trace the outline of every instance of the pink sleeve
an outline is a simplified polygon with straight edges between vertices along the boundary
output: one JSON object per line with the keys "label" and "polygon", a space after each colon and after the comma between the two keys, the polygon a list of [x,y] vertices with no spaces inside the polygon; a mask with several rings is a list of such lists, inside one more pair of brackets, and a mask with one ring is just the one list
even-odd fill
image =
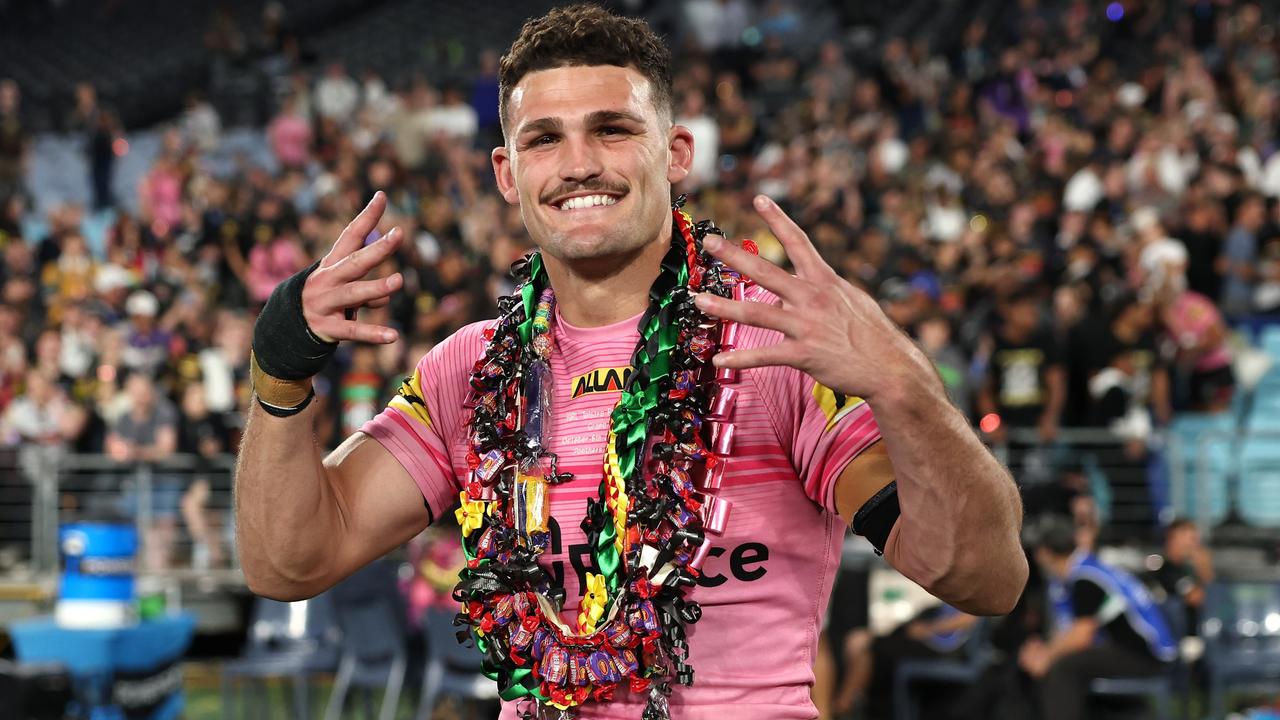
{"label": "pink sleeve", "polygon": [[463,328],[427,353],[416,365],[412,375],[404,380],[396,395],[380,413],[361,427],[361,431],[380,442],[407,470],[421,491],[433,518],[437,518],[457,501],[462,485],[456,473],[453,460],[455,452],[465,443],[466,399],[471,371],[482,350],[482,323],[476,323]]}
{"label": "pink sleeve", "polygon": [[[805,495],[830,513],[837,514],[834,489],[838,478],[850,461],[881,438],[871,407],[860,398],[846,396],[822,385],[800,370],[788,367],[766,367],[747,371],[743,376],[754,382],[772,417],[778,437],[804,487]],[[772,345],[782,341],[781,334],[770,330],[742,327],[739,347],[756,347]],[[776,296],[760,288],[754,286],[746,295],[749,301],[777,303]]]}

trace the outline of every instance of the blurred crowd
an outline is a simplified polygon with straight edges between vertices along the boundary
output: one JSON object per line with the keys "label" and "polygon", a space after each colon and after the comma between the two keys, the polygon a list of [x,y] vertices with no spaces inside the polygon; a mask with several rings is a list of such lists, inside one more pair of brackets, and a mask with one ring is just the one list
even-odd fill
{"label": "blurred crowd", "polygon": [[[832,266],[873,296],[932,356],[953,398],[993,440],[1015,442],[1009,431],[1028,430],[1051,441],[1063,426],[1108,427],[1137,444],[1182,410],[1222,412],[1233,394],[1231,326],[1280,308],[1280,156],[1275,143],[1280,97],[1277,19],[1259,3],[1187,0],[1099,3],[1017,0],[996,15],[940,35],[877,37],[871,53],[842,33],[814,48],[807,13],[786,1],[685,0],[666,19],[676,53],[677,122],[692,128],[696,150],[695,172],[681,187],[695,216],[712,216],[731,236],[753,238],[767,257],[786,263],[748,202],[755,192],[771,195],[804,227]],[[176,453],[212,457],[234,449],[247,398],[247,353],[254,314],[277,283],[321,256],[375,189],[390,199],[379,233],[400,225],[410,241],[376,273],[403,272],[406,286],[388,306],[361,312],[401,330],[401,341],[382,347],[346,345],[316,387],[326,410],[319,435],[335,443],[377,412],[415,359],[462,324],[493,315],[493,298],[509,290],[506,267],[530,247],[518,214],[494,191],[488,151],[502,140],[497,113],[496,50],[479,52],[468,77],[415,76],[404,84],[293,51],[297,39],[278,34],[277,7],[260,28],[237,28],[215,17],[206,37],[211,54],[270,52],[272,119],[260,131],[271,153],[270,163],[238,162],[231,173],[212,171],[207,161],[224,134],[219,112],[198,90],[163,134],[162,149],[126,204],[112,194],[111,177],[130,134],[88,84],[78,89],[65,131],[84,137],[92,206],[56,205],[46,216],[41,237],[22,235],[34,203],[23,180],[32,146],[21,121],[22,87],[0,79],[0,443],[104,453],[116,461],[158,461]],[[200,525],[200,488],[177,484],[156,505],[157,514]],[[110,218],[103,248],[85,241],[86,217]]]}

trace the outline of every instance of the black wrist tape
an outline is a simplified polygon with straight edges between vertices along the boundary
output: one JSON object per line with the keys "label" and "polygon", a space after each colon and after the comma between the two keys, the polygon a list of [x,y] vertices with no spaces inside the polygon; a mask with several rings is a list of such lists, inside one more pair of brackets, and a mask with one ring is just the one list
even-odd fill
{"label": "black wrist tape", "polygon": [[319,266],[318,261],[277,285],[256,320],[252,344],[254,354],[261,370],[272,377],[289,381],[308,379],[322,371],[339,344],[321,341],[308,327],[302,310],[302,292],[306,279]]}
{"label": "black wrist tape", "polygon": [[853,519],[852,526],[853,532],[868,539],[876,550],[877,554],[882,554],[892,529],[900,515],[900,508],[895,480],[883,488],[873,496],[858,510]]}

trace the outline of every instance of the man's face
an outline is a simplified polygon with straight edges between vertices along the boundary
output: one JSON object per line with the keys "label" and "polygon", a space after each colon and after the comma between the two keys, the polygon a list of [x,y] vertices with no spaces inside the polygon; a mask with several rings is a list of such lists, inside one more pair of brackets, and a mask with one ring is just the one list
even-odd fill
{"label": "man's face", "polygon": [[1180,563],[1187,560],[1198,543],[1198,531],[1193,525],[1182,526],[1171,532],[1168,536],[1166,554],[1170,561]]}
{"label": "man's face", "polygon": [[134,410],[137,411],[150,408],[154,397],[150,380],[140,375],[132,375],[127,382],[126,389],[127,394]]}
{"label": "man's face", "polygon": [[514,88],[507,106],[507,145],[494,150],[492,158],[498,186],[506,202],[520,206],[521,217],[534,243],[550,257],[565,263],[633,256],[658,237],[667,238],[671,185],[686,177],[693,156],[692,138],[687,129],[672,126],[665,112],[658,113],[650,82],[635,69],[612,66],[570,66],[528,73]]}

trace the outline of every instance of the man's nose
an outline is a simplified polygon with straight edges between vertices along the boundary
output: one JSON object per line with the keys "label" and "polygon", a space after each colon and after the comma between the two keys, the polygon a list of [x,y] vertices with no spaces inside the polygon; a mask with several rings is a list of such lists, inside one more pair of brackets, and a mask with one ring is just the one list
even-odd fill
{"label": "man's nose", "polygon": [[581,182],[598,176],[602,173],[603,169],[598,153],[598,148],[587,139],[579,138],[567,138],[563,144],[564,152],[560,172],[562,180]]}

